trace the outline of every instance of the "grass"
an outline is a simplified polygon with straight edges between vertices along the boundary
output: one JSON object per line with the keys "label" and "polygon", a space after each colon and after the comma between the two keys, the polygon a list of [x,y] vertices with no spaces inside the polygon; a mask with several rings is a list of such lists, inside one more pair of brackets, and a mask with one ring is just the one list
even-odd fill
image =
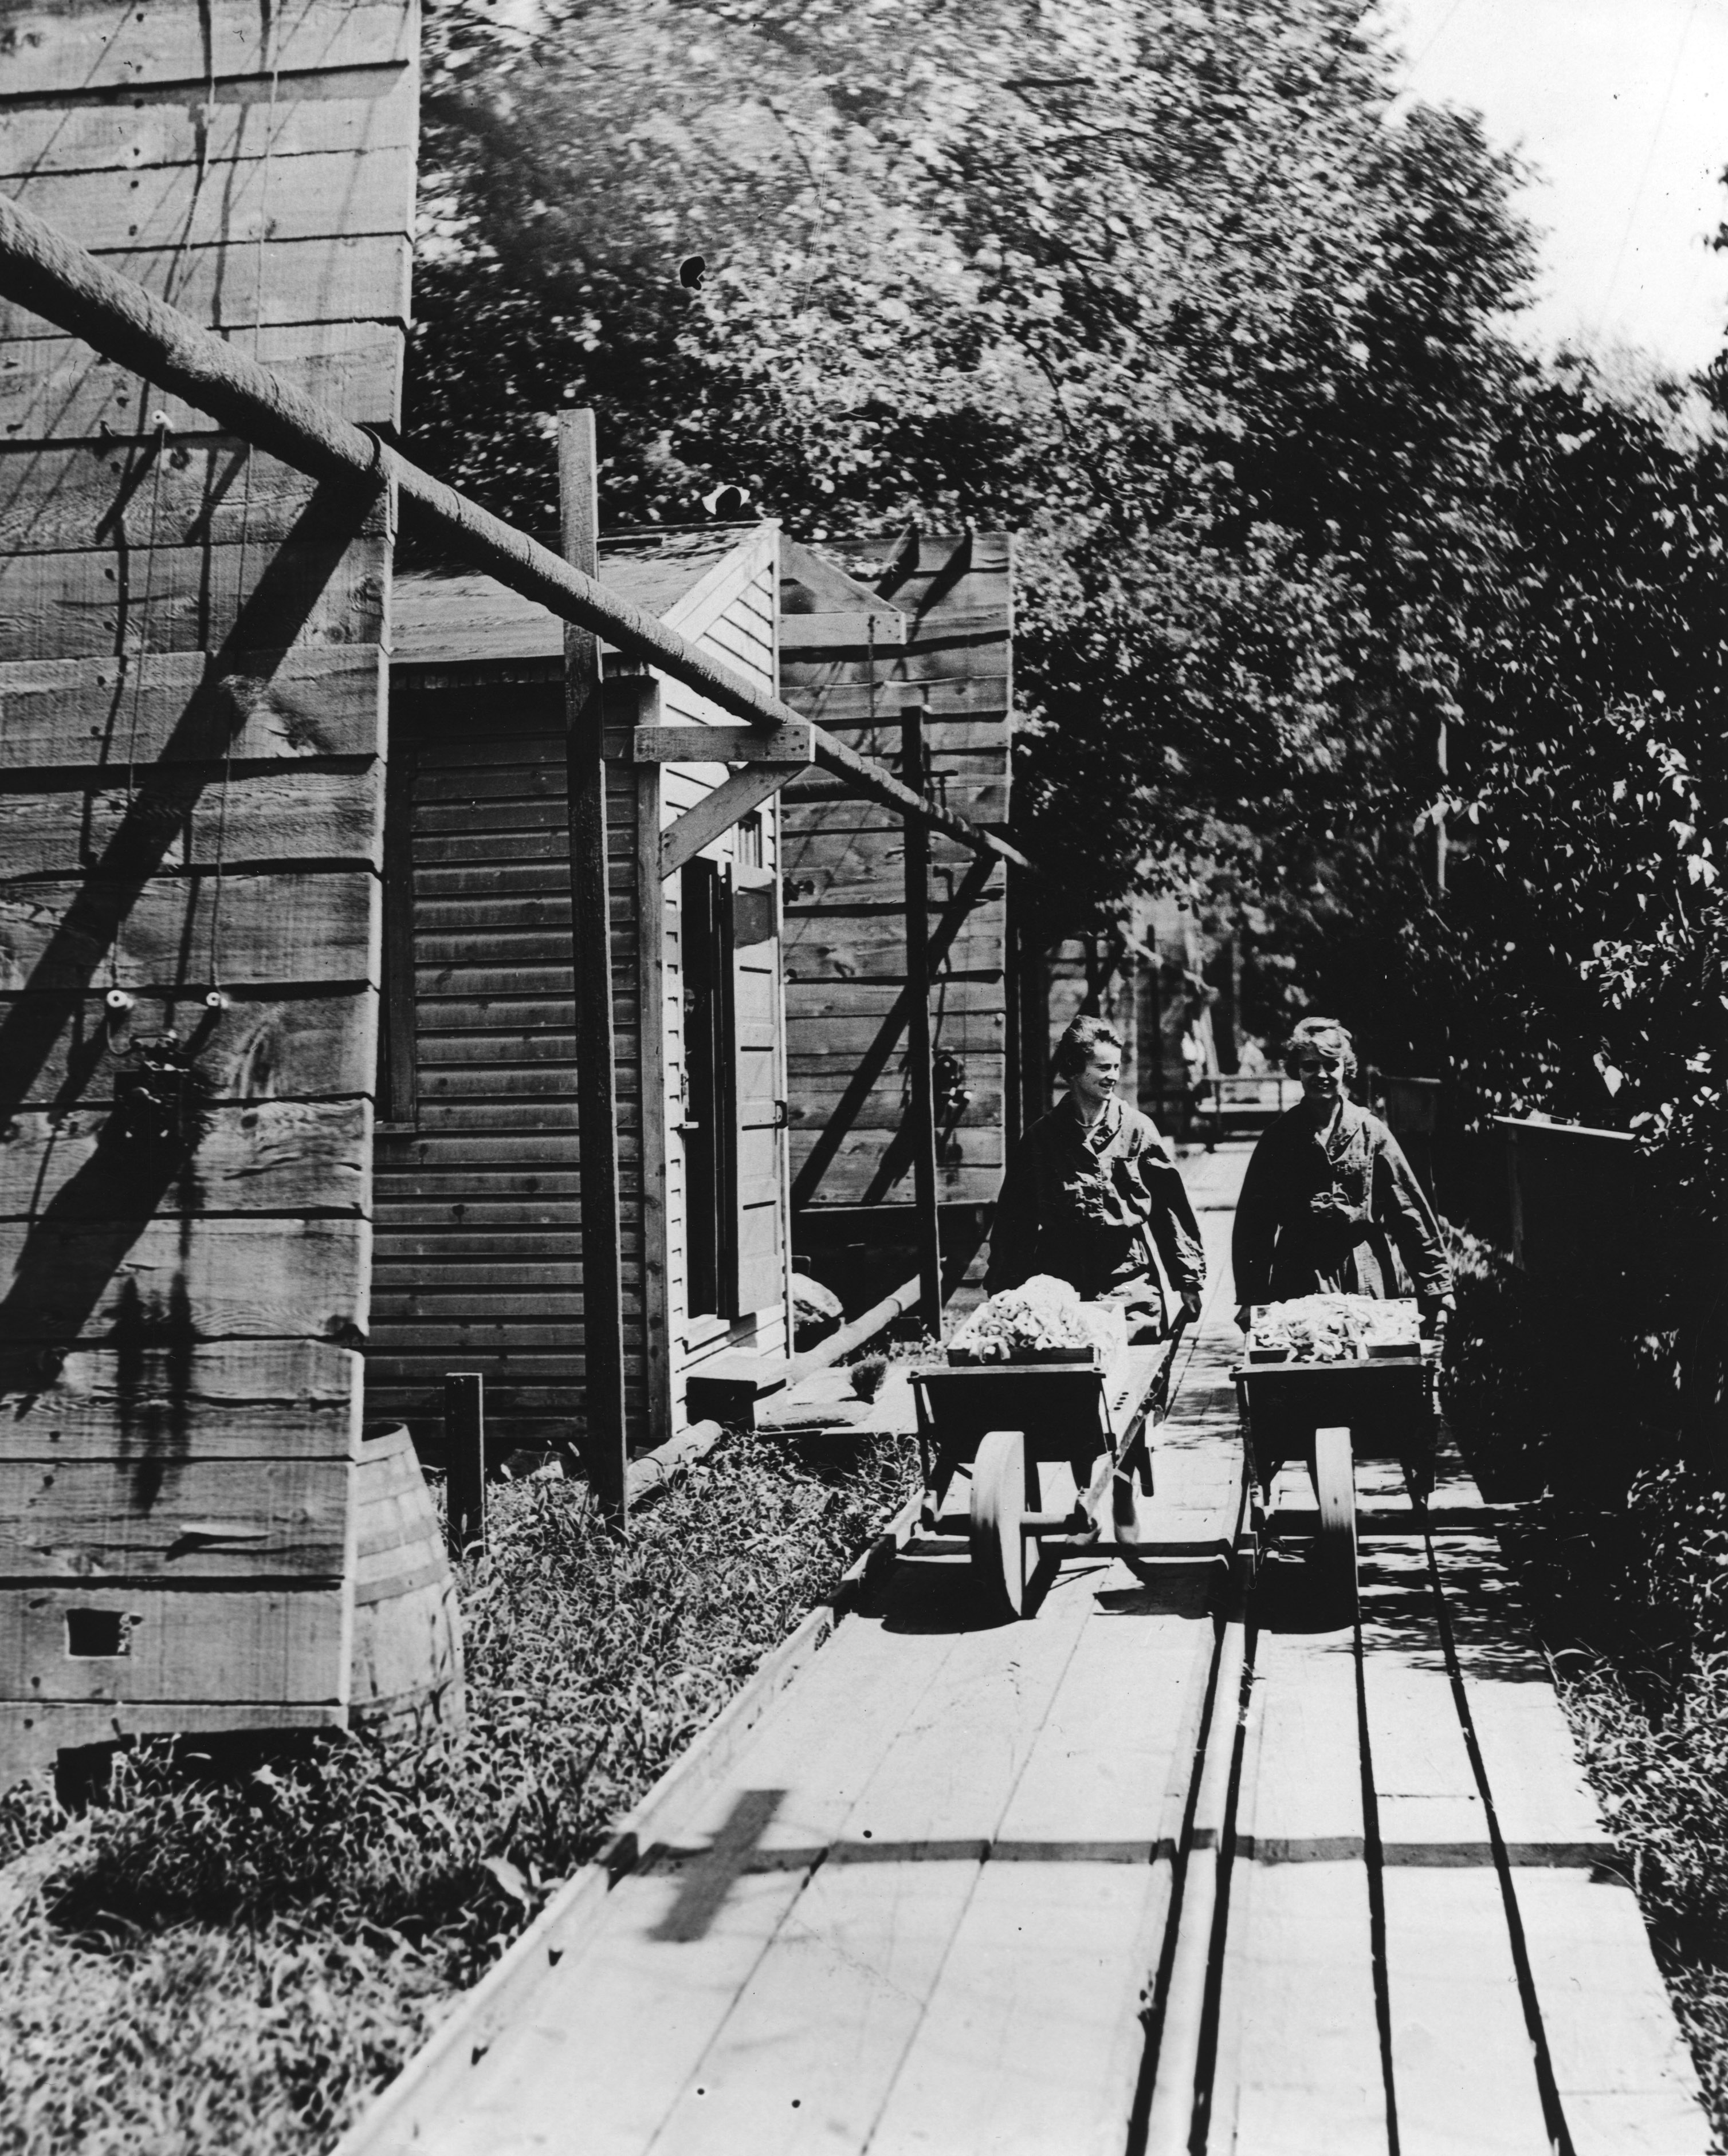
{"label": "grass", "polygon": [[[471,1704],[466,1729],[419,1740],[340,1735],[264,1756],[157,1743],[126,1754],[42,1892],[0,1928],[0,2149],[8,2155],[291,2156],[326,2148],[416,2046],[455,1994],[476,1979],[800,1616],[824,1596],[911,1487],[907,1447],[889,1439],[863,1447],[842,1477],[810,1472],[793,1446],[737,1438],[644,1512],[621,1547],[599,1529],[578,1486],[547,1481],[502,1486],[494,1492],[491,1550],[460,1579]],[[62,1821],[45,1789],[25,1784],[0,1799],[0,1860],[39,1845]]]}
{"label": "grass", "polygon": [[[1633,1881],[1674,2005],[1696,2062],[1718,2142],[1728,2147],[1728,1495],[1669,1459],[1654,1459],[1631,1481],[1578,1482],[1569,1471],[1568,1430],[1544,1428],[1542,1312],[1509,1266],[1482,1245],[1464,1242],[1459,1250],[1459,1312],[1448,1351],[1448,1413],[1487,1495],[1525,1499],[1506,1540],[1527,1607],[1546,1646],[1580,1756]],[[1660,1341],[1620,1342],[1624,1368],[1653,1369],[1658,1415],[1668,1399]]]}

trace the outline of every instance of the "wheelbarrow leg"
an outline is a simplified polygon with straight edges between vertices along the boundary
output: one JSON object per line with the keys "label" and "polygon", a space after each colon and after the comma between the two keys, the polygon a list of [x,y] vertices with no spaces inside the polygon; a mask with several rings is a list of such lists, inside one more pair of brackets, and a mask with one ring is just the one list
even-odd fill
{"label": "wheelbarrow leg", "polygon": [[1314,1446],[1314,1480],[1320,1527],[1314,1547],[1314,1562],[1321,1589],[1328,1603],[1354,1617],[1358,1607],[1357,1531],[1351,1430],[1345,1425],[1316,1429]]}
{"label": "wheelbarrow leg", "polygon": [[1025,1436],[1021,1431],[1000,1430],[988,1433],[979,1444],[973,1467],[969,1539],[971,1567],[982,1600],[992,1615],[1005,1621],[1023,1614],[1026,1575],[1026,1539],[1023,1529],[1026,1505]]}

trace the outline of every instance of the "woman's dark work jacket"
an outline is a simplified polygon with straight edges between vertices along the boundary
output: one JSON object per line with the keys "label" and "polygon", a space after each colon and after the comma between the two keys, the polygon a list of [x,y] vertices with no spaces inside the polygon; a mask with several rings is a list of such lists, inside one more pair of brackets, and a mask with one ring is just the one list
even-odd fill
{"label": "woman's dark work jacket", "polygon": [[1360,1106],[1345,1100],[1329,1137],[1318,1134],[1305,1104],[1282,1116],[1262,1137],[1249,1162],[1235,1216],[1232,1254],[1237,1300],[1245,1306],[1324,1292],[1355,1293],[1383,1299],[1401,1292],[1395,1248],[1422,1301],[1437,1302],[1452,1293],[1451,1271],[1434,1214],[1401,1149],[1385,1124]]}
{"label": "woman's dark work jacket", "polygon": [[1113,1101],[1089,1132],[1070,1097],[1030,1127],[1011,1160],[995,1214],[987,1287],[993,1295],[1042,1272],[1066,1279],[1084,1296],[1094,1296],[1124,1282],[1152,1276],[1155,1247],[1177,1293],[1201,1286],[1205,1269],[1198,1224],[1182,1181],[1154,1123],[1137,1111]]}

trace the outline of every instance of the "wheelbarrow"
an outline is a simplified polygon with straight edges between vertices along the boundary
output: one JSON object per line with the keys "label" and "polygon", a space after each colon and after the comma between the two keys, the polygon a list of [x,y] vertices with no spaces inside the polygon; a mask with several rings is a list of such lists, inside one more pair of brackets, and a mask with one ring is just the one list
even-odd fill
{"label": "wheelbarrow", "polygon": [[1355,1469],[1357,1460],[1391,1459],[1401,1464],[1412,1491],[1425,1492],[1432,1478],[1437,1431],[1435,1395],[1440,1353],[1438,1342],[1427,1340],[1350,1361],[1250,1360],[1233,1369],[1251,1505],[1247,1552],[1250,1578],[1257,1568],[1266,1539],[1272,1485],[1284,1463],[1301,1458],[1308,1466],[1317,1502],[1318,1532],[1310,1555],[1318,1584],[1330,1605],[1354,1614],[1357,1606],[1358,1535]]}
{"label": "wheelbarrow", "polygon": [[[945,1507],[958,1483],[970,1486],[965,1535],[971,1568],[985,1607],[1002,1620],[1023,1615],[1027,1581],[1042,1555],[1093,1550],[1102,1542],[1107,1504],[1117,1543],[1136,1540],[1135,1487],[1149,1496],[1155,1485],[1148,1433],[1164,1412],[1180,1326],[1171,1336],[1148,1347],[1127,1347],[1106,1367],[1095,1361],[1048,1361],[919,1367],[912,1374],[923,1481],[920,1527],[927,1535],[942,1532]],[[1049,1502],[1066,1496],[1068,1486],[1076,1492],[1072,1504]]]}

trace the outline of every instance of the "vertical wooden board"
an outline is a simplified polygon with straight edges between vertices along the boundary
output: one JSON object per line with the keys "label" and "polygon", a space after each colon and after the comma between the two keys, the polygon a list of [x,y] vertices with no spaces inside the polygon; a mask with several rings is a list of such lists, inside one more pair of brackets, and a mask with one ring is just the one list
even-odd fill
{"label": "vertical wooden board", "polygon": [[1449,2156],[1461,2146],[1513,2156],[1544,2156],[1551,2143],[1499,1876],[1494,1867],[1487,1817],[1457,1713],[1427,1575],[1426,1554],[1378,1543],[1362,1568],[1363,1671],[1370,1748],[1384,1854],[1387,1976],[1394,2079],[1403,2156]]}

